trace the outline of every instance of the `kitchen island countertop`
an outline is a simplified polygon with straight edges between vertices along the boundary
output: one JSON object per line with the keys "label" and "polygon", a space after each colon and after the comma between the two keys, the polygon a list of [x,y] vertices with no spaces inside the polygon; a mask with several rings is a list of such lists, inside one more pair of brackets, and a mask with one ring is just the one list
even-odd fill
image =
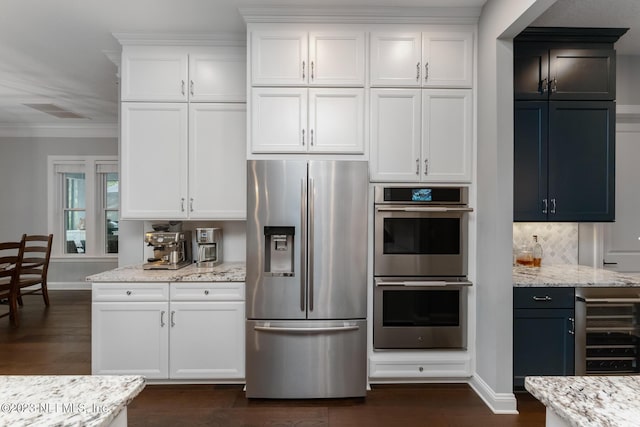
{"label": "kitchen island countertop", "polygon": [[84,279],[89,282],[244,282],[246,277],[245,270],[245,263],[241,262],[230,262],[228,263],[223,263],[217,266],[208,268],[197,268],[195,264],[192,264],[177,270],[144,270],[141,265],[137,265],[122,267],[89,276]]}
{"label": "kitchen island countertop", "polygon": [[2,406],[0,413],[0,426],[109,426],[115,419],[126,421],[126,407],[145,387],[144,376],[73,376],[69,375],[49,376],[31,375],[27,376],[2,376],[0,382],[0,399]]}
{"label": "kitchen island countertop", "polygon": [[640,401],[637,397],[640,393],[640,376],[623,376],[525,377],[525,389],[547,407],[547,426],[551,418],[557,419],[556,424],[550,425],[565,425],[579,427],[633,427],[638,426],[640,418]]}
{"label": "kitchen island countertop", "polygon": [[561,264],[538,267],[531,267],[517,266],[513,268],[513,287],[640,287],[640,274],[626,273],[620,273],[603,269],[580,265],[570,265]]}

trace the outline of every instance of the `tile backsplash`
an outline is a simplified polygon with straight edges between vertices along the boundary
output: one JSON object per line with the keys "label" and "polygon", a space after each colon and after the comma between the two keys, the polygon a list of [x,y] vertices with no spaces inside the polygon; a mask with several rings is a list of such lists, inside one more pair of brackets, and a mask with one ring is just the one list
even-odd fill
{"label": "tile backsplash", "polygon": [[542,261],[543,265],[558,264],[578,264],[578,223],[513,223],[513,244],[516,250],[526,243],[533,243],[532,235],[538,235],[538,240],[543,249],[543,257]]}

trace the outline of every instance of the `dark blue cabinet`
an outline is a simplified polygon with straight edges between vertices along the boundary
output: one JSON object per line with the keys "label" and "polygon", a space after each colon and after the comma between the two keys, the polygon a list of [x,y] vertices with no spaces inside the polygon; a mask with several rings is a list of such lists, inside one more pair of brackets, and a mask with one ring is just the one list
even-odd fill
{"label": "dark blue cabinet", "polygon": [[522,390],[524,386],[524,377],[534,375],[573,375],[575,359],[574,288],[514,288],[513,360],[514,390]]}

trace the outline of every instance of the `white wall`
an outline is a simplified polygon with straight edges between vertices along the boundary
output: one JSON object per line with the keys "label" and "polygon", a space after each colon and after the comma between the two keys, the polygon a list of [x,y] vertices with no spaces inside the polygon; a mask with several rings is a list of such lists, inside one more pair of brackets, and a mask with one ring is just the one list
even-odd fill
{"label": "white wall", "polygon": [[616,101],[618,105],[640,105],[640,86],[639,82],[640,70],[640,56],[627,56],[619,55],[616,59]]}
{"label": "white wall", "polygon": [[[34,234],[48,234],[47,223],[47,155],[117,155],[118,149],[117,138],[48,138],[0,137],[0,219],[0,241],[15,240],[19,239],[23,233]],[[79,286],[83,286],[84,276],[113,268],[117,262],[59,262],[52,260],[50,264],[49,282],[50,288]]]}
{"label": "white wall", "polygon": [[507,413],[516,411],[516,402],[512,390],[512,250],[513,193],[513,67],[512,38],[516,35],[552,4],[556,0],[489,0],[485,5],[479,20],[478,55],[478,105],[477,230],[478,254],[477,259],[476,374],[471,384],[495,412]]}

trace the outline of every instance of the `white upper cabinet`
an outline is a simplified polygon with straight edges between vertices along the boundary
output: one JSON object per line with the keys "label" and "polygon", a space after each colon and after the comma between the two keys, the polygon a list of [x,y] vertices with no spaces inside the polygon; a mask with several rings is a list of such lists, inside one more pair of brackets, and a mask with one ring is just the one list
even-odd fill
{"label": "white upper cabinet", "polygon": [[405,86],[420,87],[472,88],[473,76],[473,32],[457,32],[435,31],[433,32],[371,32],[371,77],[370,81],[372,87],[400,87]]}
{"label": "white upper cabinet", "polygon": [[305,31],[254,30],[251,34],[251,85],[259,86],[363,86],[365,74],[365,41],[364,32],[346,31],[316,32],[309,33]]}
{"label": "white upper cabinet", "polygon": [[252,88],[252,120],[251,128],[252,153],[302,153],[311,152],[334,153],[364,153],[364,89],[340,88]]}
{"label": "white upper cabinet", "polygon": [[196,49],[190,52],[185,47],[124,46],[122,57],[122,86],[121,97],[122,101],[181,102],[245,102],[246,98],[246,58],[242,52],[229,52],[223,49]]}
{"label": "white upper cabinet", "polygon": [[417,182],[470,182],[472,174],[472,149],[473,143],[471,90],[449,89],[371,89],[371,155],[370,164],[372,181]]}

